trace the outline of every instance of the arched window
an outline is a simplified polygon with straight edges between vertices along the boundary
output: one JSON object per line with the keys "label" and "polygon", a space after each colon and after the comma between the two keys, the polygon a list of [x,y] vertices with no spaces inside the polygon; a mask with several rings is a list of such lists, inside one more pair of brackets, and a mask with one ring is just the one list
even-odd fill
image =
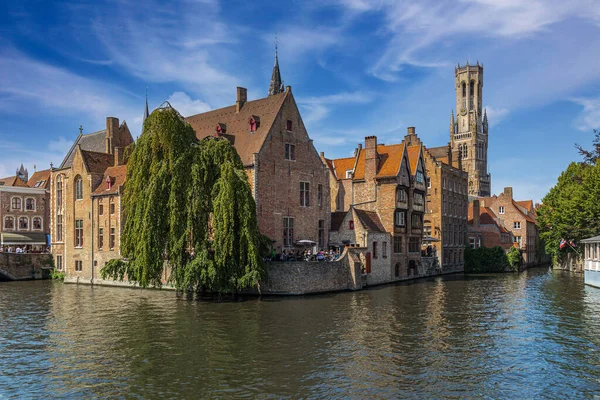
{"label": "arched window", "polygon": [[21,198],[15,197],[13,197],[11,201],[11,208],[14,210],[20,210],[22,205],[22,201]]}
{"label": "arched window", "polygon": [[468,157],[468,147],[465,143],[463,146],[463,159],[467,159]]}
{"label": "arched window", "polygon": [[462,96],[463,98],[466,97],[466,84],[464,81],[462,84]]}
{"label": "arched window", "polygon": [[19,230],[28,230],[29,228],[29,219],[26,217],[20,217],[19,220]]}
{"label": "arched window", "polygon": [[60,174],[57,179],[56,186],[56,207],[58,208],[62,208],[63,198],[63,186],[62,177]]}
{"label": "arched window", "polygon": [[79,176],[77,176],[75,180],[75,192],[76,200],[84,199],[83,198],[83,182],[81,177]]}
{"label": "arched window", "polygon": [[14,218],[11,216],[6,216],[4,220],[4,229],[14,229]]}
{"label": "arched window", "polygon": [[34,217],[32,221],[32,225],[34,230],[42,230],[42,218],[40,217]]}
{"label": "arched window", "polygon": [[472,81],[470,83],[470,90],[469,90],[471,98],[473,95],[474,97],[474,87],[475,83],[476,82]]}
{"label": "arched window", "polygon": [[26,200],[25,209],[28,211],[34,211],[35,209],[35,199],[31,198],[27,198]]}

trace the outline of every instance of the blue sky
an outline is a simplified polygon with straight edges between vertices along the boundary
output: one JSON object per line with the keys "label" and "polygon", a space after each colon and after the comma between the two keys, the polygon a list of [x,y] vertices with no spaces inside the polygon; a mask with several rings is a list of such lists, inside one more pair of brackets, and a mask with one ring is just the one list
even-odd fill
{"label": "blue sky", "polygon": [[0,3],[0,176],[11,175],[22,161],[31,172],[35,163],[39,170],[60,162],[82,125],[85,133],[103,129],[106,115],[126,120],[135,137],[140,132],[146,86],[151,109],[168,99],[184,116],[235,103],[236,86],[248,87],[250,100],[266,96],[273,62],[275,34],[279,39],[281,73],[286,85],[291,84],[305,122],[318,150],[330,157],[346,157],[365,136],[377,135],[381,143],[400,142],[409,126],[415,126],[421,139],[430,147],[447,144],[450,111],[454,108],[454,65],[469,62],[484,62],[483,102],[490,120],[489,161],[494,193],[513,185],[516,198],[540,200],[570,161],[579,159],[574,142],[590,146],[594,128],[600,128],[600,4],[598,0],[460,0],[456,1],[346,0],[241,1],[193,0],[176,2],[131,0],[62,2],[26,1]]}

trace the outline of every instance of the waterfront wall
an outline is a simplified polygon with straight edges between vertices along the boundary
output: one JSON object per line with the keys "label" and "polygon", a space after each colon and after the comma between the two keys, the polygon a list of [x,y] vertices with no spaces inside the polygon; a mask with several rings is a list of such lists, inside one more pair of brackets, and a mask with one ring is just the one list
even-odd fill
{"label": "waterfront wall", "polygon": [[568,253],[563,255],[560,259],[553,263],[553,269],[557,269],[575,272],[579,272],[579,273],[583,272],[583,259],[579,257],[576,253]]}
{"label": "waterfront wall", "polygon": [[22,280],[41,279],[44,277],[43,272],[44,269],[51,269],[53,266],[52,256],[49,254],[32,254],[14,253],[2,252],[0,255],[0,278],[8,280]]}

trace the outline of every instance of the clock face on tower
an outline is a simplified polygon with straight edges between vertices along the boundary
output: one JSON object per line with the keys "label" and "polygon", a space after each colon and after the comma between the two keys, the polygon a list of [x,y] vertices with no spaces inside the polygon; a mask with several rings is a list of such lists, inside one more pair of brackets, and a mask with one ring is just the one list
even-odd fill
{"label": "clock face on tower", "polygon": [[460,111],[460,114],[464,116],[465,114],[466,116],[467,111],[465,107],[462,107]]}

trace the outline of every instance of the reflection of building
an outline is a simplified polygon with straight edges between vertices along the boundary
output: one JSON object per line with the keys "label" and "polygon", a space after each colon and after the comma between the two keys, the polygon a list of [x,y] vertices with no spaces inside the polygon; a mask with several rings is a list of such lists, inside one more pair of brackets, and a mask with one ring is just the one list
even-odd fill
{"label": "reflection of building", "polygon": [[283,88],[276,56],[268,97],[248,102],[246,89],[238,86],[236,104],[227,107],[191,116],[186,118],[195,131],[199,139],[209,136],[220,136],[229,139],[239,154],[246,170],[255,201],[260,232],[274,240],[274,245],[278,250],[291,247],[299,240],[313,240],[319,248],[326,248],[330,219],[329,179],[327,169],[321,160],[305,127],[290,86]]}
{"label": "reflection of building", "polygon": [[15,176],[6,178],[0,179],[0,245],[4,247],[11,247],[15,250],[18,245],[28,251],[44,251],[48,245],[47,236],[49,225],[49,209],[48,209],[50,170],[39,171],[34,173],[27,182],[28,172],[22,165]]}
{"label": "reflection of building", "polygon": [[523,256],[524,265],[532,265],[542,261],[538,259],[538,251],[539,231],[537,223],[537,217],[532,200],[518,201],[513,200],[513,192],[511,187],[505,187],[503,193],[489,197],[479,199],[498,216],[499,223],[512,233],[513,242],[519,247]]}
{"label": "reflection of building", "polygon": [[497,246],[501,247],[508,251],[513,245],[512,234],[504,225],[493,209],[486,206],[485,200],[474,199],[469,205],[468,216],[468,234],[470,247],[474,249],[481,247],[491,248]]}
{"label": "reflection of building", "polygon": [[99,271],[109,259],[119,258],[119,241],[122,228],[121,211],[121,199],[126,170],[123,164],[125,148],[134,142],[125,121],[120,126],[118,118],[108,117],[106,121],[106,129],[85,135],[80,134],[60,166],[52,171],[51,199],[52,209],[52,251],[57,269],[65,271],[68,279],[83,279],[87,280],[99,277]]}
{"label": "reflection of building", "polygon": [[424,150],[424,156],[428,179],[428,188],[425,219],[424,224],[425,236],[432,237],[440,241],[433,244],[437,246],[441,264],[443,271],[459,271],[464,270],[464,248],[466,244],[468,195],[467,190],[467,172],[462,170],[462,159],[451,152],[450,146]]}
{"label": "reflection of building", "polygon": [[422,273],[419,267],[421,263],[421,243],[423,231],[423,216],[425,208],[426,184],[426,171],[423,156],[423,145],[416,135],[414,127],[409,127],[408,133],[400,144],[386,145],[378,145],[376,136],[366,137],[364,149],[360,144],[356,151],[354,157],[330,160],[323,158],[329,167],[333,208],[331,241],[340,244],[354,244],[368,248],[367,264],[368,282],[372,284],[404,278]]}

